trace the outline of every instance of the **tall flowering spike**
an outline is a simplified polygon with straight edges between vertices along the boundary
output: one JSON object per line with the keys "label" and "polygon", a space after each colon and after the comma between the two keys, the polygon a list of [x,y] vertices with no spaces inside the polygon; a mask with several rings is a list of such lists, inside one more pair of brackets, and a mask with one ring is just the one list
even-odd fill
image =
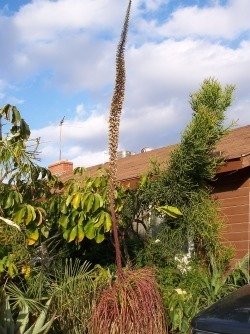
{"label": "tall flowering spike", "polygon": [[116,178],[116,172],[117,168],[116,164],[118,144],[120,119],[124,100],[125,90],[126,71],[125,70],[125,59],[124,54],[126,42],[129,23],[129,19],[131,6],[131,0],[130,0],[128,6],[122,31],[119,43],[117,48],[116,59],[116,78],[114,92],[111,104],[109,118],[109,148],[110,170],[111,177],[114,181]]}
{"label": "tall flowering spike", "polygon": [[122,269],[120,244],[118,234],[118,218],[115,211],[115,189],[117,178],[117,155],[119,132],[120,117],[124,100],[125,86],[125,66],[124,53],[128,28],[131,4],[130,0],[128,6],[121,36],[117,51],[116,60],[116,81],[110,110],[109,125],[109,170],[110,174],[109,183],[109,194],[110,208],[115,247],[117,270],[117,279],[101,293],[93,309],[90,325],[90,334],[141,334],[146,332],[148,334],[167,334],[166,324],[163,305],[160,294],[157,289],[154,272],[150,269],[143,269],[126,271]]}
{"label": "tall flowering spike", "polygon": [[114,92],[111,104],[109,118],[109,170],[110,174],[109,187],[109,193],[110,209],[111,213],[115,247],[118,277],[121,278],[122,274],[121,252],[120,248],[120,244],[118,234],[117,217],[115,211],[115,205],[114,194],[117,177],[117,155],[119,135],[119,129],[121,113],[123,105],[125,92],[125,82],[126,78],[125,71],[125,59],[124,54],[126,42],[129,23],[129,19],[132,0],[129,0],[128,6],[120,39],[117,49],[116,58],[116,79],[115,83]]}

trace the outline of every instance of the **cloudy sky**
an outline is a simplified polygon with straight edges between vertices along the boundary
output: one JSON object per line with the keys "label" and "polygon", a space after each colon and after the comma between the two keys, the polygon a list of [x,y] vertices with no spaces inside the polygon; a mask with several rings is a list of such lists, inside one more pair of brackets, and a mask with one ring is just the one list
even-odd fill
{"label": "cloudy sky", "polygon": [[[41,137],[41,165],[47,165],[59,159],[60,120],[65,117],[62,129],[62,158],[72,160],[76,166],[87,166],[102,162],[107,159],[107,127],[108,111],[112,95],[115,71],[115,53],[127,4],[127,0],[0,0],[0,106],[9,103],[16,105],[30,125],[33,137]],[[189,94],[198,89],[202,81],[208,77],[215,77],[224,84],[235,84],[236,88],[233,105],[228,112],[228,120],[238,120],[238,126],[250,124],[250,19],[249,0],[202,0],[198,1],[186,0],[134,0],[126,54],[127,72],[126,97],[121,124],[120,149],[138,152],[144,147],[151,147],[155,148],[178,142],[181,133],[190,119]]]}

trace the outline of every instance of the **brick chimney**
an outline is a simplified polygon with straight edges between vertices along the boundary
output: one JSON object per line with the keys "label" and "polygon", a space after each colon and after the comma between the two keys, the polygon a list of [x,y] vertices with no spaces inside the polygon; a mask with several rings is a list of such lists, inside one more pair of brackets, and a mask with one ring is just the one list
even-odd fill
{"label": "brick chimney", "polygon": [[48,168],[52,174],[57,176],[61,176],[66,174],[71,175],[73,174],[73,163],[67,160],[60,160],[48,166]]}

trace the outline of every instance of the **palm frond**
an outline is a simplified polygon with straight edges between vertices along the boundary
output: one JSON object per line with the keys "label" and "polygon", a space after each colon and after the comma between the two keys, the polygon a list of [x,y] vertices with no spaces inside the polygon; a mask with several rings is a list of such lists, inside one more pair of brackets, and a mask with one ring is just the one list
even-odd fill
{"label": "palm frond", "polygon": [[10,283],[6,285],[6,290],[8,297],[9,295],[11,305],[14,310],[17,309],[24,309],[27,307],[31,312],[35,312],[40,311],[43,309],[43,305],[37,300],[30,297],[27,293],[27,292],[22,290],[13,283]]}

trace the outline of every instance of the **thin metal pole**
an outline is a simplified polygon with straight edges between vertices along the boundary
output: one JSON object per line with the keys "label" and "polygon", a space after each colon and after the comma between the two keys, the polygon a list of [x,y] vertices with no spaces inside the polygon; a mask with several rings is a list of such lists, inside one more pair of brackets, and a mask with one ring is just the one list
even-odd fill
{"label": "thin metal pole", "polygon": [[59,147],[60,145],[59,150],[59,161],[61,161],[62,157],[62,126],[64,122],[65,116],[64,116],[60,122],[59,126],[60,128],[60,142]]}
{"label": "thin metal pole", "polygon": [[2,115],[0,115],[0,140],[2,140]]}

